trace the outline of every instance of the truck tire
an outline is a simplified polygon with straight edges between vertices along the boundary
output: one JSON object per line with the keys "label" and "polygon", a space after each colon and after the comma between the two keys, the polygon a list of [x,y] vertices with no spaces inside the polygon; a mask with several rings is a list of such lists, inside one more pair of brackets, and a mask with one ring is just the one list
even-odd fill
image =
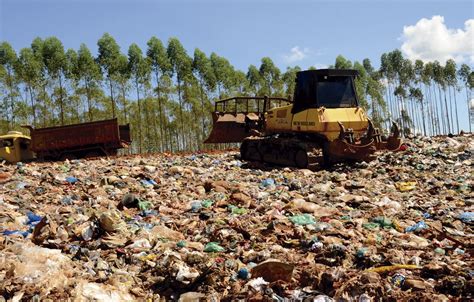
{"label": "truck tire", "polygon": [[85,158],[92,158],[99,157],[103,155],[102,152],[94,151],[89,151],[89,153],[88,151],[84,157]]}
{"label": "truck tire", "polygon": [[307,152],[303,149],[297,149],[297,150],[295,153],[295,163],[297,168],[303,169],[308,167],[308,157]]}
{"label": "truck tire", "polygon": [[73,153],[69,153],[69,152],[67,153],[63,153],[59,158],[60,161],[71,160],[77,159],[78,157]]}

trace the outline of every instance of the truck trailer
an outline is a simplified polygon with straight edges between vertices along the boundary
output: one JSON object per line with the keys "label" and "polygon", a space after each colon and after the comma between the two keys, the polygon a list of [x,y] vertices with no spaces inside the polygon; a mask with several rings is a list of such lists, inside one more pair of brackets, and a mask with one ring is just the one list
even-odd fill
{"label": "truck trailer", "polygon": [[129,146],[131,142],[129,125],[119,125],[117,119],[106,120],[84,123],[43,128],[35,128],[31,126],[22,126],[31,132],[29,137],[18,132],[10,132],[5,136],[0,137],[0,157],[10,162],[26,161],[31,159],[48,160],[61,160],[91,157],[116,155],[118,149],[125,148]]}

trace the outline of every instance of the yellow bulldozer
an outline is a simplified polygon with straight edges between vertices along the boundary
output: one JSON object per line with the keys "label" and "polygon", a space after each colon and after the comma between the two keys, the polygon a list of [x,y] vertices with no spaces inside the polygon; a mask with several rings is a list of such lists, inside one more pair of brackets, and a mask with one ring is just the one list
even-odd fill
{"label": "yellow bulldozer", "polygon": [[213,128],[205,143],[241,143],[240,149],[241,159],[249,161],[258,161],[305,168],[319,158],[322,150],[322,163],[327,166],[339,161],[367,161],[373,159],[375,151],[384,149],[393,150],[399,149],[402,143],[398,126],[394,122],[389,137],[382,134],[373,124],[360,104],[355,88],[354,79],[358,74],[357,70],[341,69],[322,69],[297,72],[294,98],[268,97],[235,97],[215,102],[215,110],[212,114]]}

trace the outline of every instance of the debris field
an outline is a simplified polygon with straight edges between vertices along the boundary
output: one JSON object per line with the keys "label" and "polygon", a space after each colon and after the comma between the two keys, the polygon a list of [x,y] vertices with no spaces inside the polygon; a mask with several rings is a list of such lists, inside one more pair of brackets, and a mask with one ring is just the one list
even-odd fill
{"label": "debris field", "polygon": [[473,182],[474,136],[466,134],[454,137],[418,137],[407,140],[405,152],[379,153],[377,159],[368,163],[340,164],[328,169],[299,169],[242,162],[236,151],[179,155],[161,154],[38,163],[0,164],[0,301],[170,301],[372,301],[427,300],[431,301],[470,300],[474,291],[473,247],[474,203]]}

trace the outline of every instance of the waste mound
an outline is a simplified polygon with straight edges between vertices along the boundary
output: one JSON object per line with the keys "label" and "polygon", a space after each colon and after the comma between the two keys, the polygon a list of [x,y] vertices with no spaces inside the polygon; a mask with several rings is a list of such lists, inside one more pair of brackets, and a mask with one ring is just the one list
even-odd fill
{"label": "waste mound", "polygon": [[474,136],[467,134],[454,137],[416,137],[407,140],[405,151],[381,154],[372,162],[337,165],[328,169],[299,169],[242,162],[234,151],[179,155],[162,154],[42,163],[0,164],[0,301],[42,300],[107,301],[152,301],[165,300],[188,301],[232,301],[237,300],[268,301],[301,301],[470,300],[473,292],[474,196],[473,190]]}

